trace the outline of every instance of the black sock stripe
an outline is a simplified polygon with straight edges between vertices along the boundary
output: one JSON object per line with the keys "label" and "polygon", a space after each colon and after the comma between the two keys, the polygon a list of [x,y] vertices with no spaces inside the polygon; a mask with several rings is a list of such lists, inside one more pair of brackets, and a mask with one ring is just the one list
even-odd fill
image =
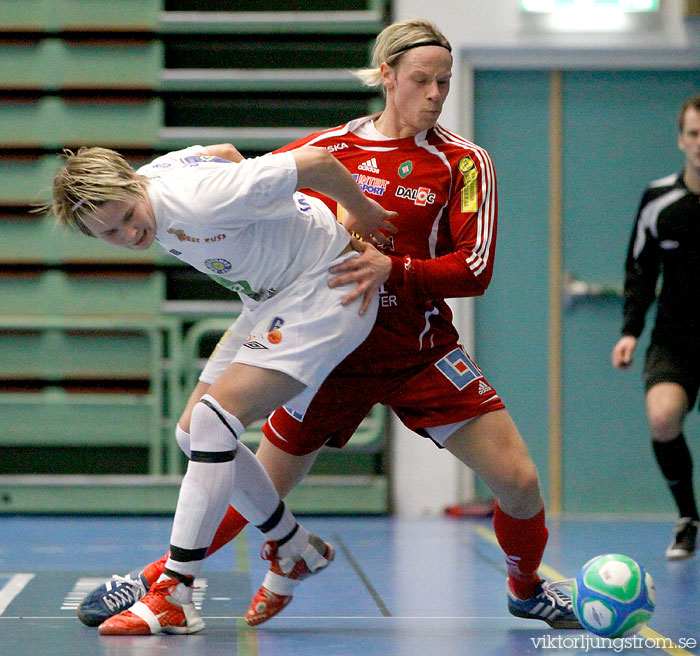
{"label": "black sock stripe", "polygon": [[190,460],[194,462],[213,463],[220,463],[233,461],[235,458],[236,451],[231,450],[231,451],[220,451],[215,452],[205,451],[191,451]]}
{"label": "black sock stripe", "polygon": [[204,404],[212,410],[233,435],[236,440],[238,440],[238,435],[229,424],[226,419],[219,410],[210,402],[206,399],[200,399],[200,402]]}
{"label": "black sock stripe", "polygon": [[185,575],[170,569],[164,567],[164,573],[171,578],[175,579],[188,587],[192,587],[194,582],[194,577],[190,575]]}
{"label": "black sock stripe", "polygon": [[276,509],[268,519],[260,525],[255,526],[262,532],[266,533],[277,525],[282,517],[285,509],[284,503],[281,499]]}
{"label": "black sock stripe", "polygon": [[172,545],[170,547],[170,558],[175,561],[182,562],[200,561],[205,559],[208,548],[188,549],[182,548]]}
{"label": "black sock stripe", "polygon": [[278,547],[283,545],[289,541],[295,535],[299,528],[299,524],[297,523],[290,533],[286,536],[277,541],[277,545]]}

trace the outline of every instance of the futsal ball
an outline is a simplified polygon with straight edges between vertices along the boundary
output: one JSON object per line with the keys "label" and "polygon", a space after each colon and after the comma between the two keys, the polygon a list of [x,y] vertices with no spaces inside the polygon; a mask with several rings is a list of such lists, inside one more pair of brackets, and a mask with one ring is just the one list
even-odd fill
{"label": "futsal ball", "polygon": [[632,558],[618,554],[608,554],[594,557],[583,566],[573,583],[572,598],[575,614],[585,628],[595,634],[603,637],[614,638],[632,635],[640,631],[646,625],[654,610],[656,591],[652,577],[643,567]]}

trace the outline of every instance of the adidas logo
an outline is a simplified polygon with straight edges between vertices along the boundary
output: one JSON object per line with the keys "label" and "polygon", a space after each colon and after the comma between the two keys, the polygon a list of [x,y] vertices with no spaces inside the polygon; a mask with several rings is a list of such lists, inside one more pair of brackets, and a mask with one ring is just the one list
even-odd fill
{"label": "adidas logo", "polygon": [[479,381],[478,394],[480,395],[484,394],[490,391],[492,391],[492,387],[489,386],[485,381],[481,380]]}
{"label": "adidas logo", "polygon": [[376,174],[380,172],[379,167],[378,169],[376,158],[371,158],[358,166],[358,170],[368,171]]}

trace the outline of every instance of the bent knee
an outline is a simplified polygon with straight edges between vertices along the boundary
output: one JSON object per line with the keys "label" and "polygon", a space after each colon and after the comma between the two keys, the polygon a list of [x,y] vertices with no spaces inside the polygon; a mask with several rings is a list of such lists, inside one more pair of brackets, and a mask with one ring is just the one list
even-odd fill
{"label": "bent knee", "polygon": [[665,408],[649,408],[648,413],[648,420],[652,438],[657,441],[667,441],[676,437],[682,431],[682,422],[683,414],[675,410],[669,410]]}
{"label": "bent knee", "polygon": [[498,491],[497,495],[500,507],[513,516],[518,517],[529,517],[540,511],[542,504],[542,499],[537,469],[532,461],[528,459],[511,468],[504,483]]}

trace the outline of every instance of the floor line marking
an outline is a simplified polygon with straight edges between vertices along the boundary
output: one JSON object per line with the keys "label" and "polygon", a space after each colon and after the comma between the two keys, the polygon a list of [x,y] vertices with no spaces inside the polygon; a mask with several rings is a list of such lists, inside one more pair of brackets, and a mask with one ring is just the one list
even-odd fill
{"label": "floor line marking", "polygon": [[345,544],[338,534],[334,534],[333,539],[343,553],[358,576],[366,587],[383,616],[391,618],[392,614],[370,581],[354,558]]}
{"label": "floor line marking", "polygon": [[12,601],[36,575],[33,573],[20,573],[12,575],[7,583],[0,589],[0,617]]}
{"label": "floor line marking", "polygon": [[[682,648],[672,640],[653,630],[648,627],[644,627],[639,633],[643,637],[654,640],[659,644],[661,649],[672,656],[694,656],[692,653]],[[490,530],[482,526],[476,526],[472,529],[479,537],[501,548],[495,534]],[[543,563],[538,568],[546,577],[556,581],[564,580],[568,578],[555,569]],[[669,642],[671,646],[667,648],[661,645]]]}
{"label": "floor line marking", "polygon": [[[285,615],[283,619],[290,620],[360,620],[364,621],[371,620],[434,621],[493,620],[501,621],[511,619],[512,615],[490,616],[396,616],[392,615],[386,616],[314,616],[305,616]],[[0,616],[0,621],[5,620],[75,620],[74,615],[52,616],[24,616]],[[202,615],[201,618],[205,620],[244,620],[243,616],[212,616]],[[248,632],[254,635],[256,630],[244,625]],[[238,652],[240,656],[244,652]]]}
{"label": "floor line marking", "polygon": [[[236,620],[236,636],[237,654],[240,656],[259,656],[259,645],[257,631],[248,626],[243,617],[231,617],[225,619]],[[250,582],[250,572],[249,543],[245,532],[242,532],[234,539],[233,548],[235,556],[235,571],[238,573],[247,574]],[[206,619],[219,619],[214,617]]]}

